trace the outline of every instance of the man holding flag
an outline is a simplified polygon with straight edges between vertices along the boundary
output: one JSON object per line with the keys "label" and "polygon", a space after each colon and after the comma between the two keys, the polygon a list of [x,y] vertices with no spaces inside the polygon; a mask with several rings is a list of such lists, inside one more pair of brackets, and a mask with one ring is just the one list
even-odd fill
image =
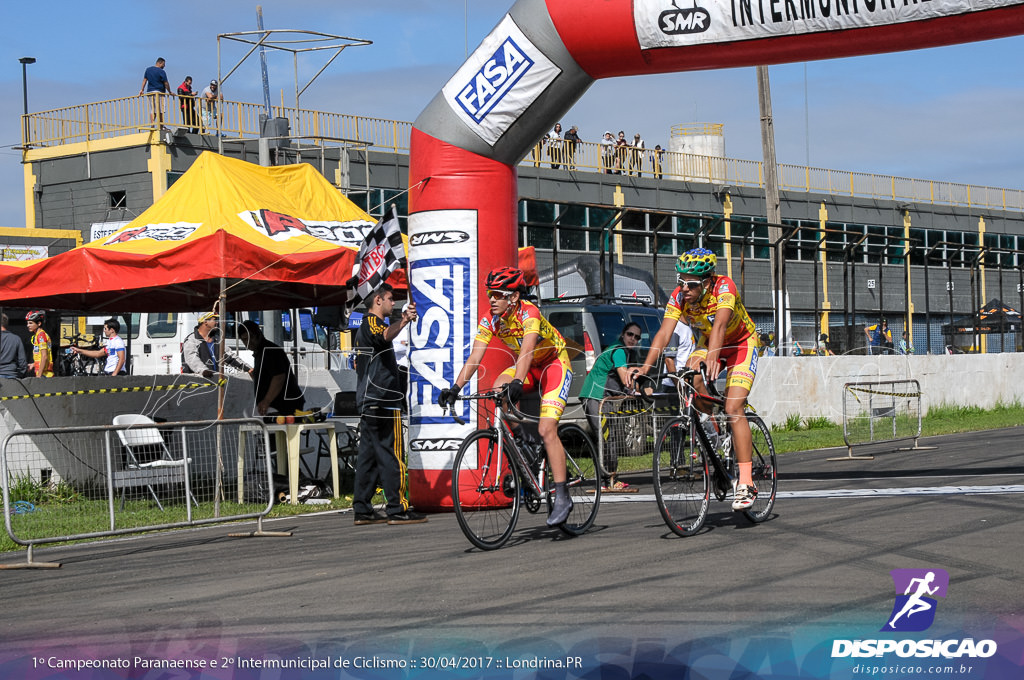
{"label": "man holding flag", "polygon": [[[367,307],[367,313],[355,335],[357,381],[356,404],[360,413],[359,442],[353,498],[354,523],[358,525],[379,524],[409,524],[427,522],[426,516],[412,510],[406,498],[406,471],[401,419],[405,404],[405,393],[392,342],[404,327],[417,318],[415,303],[408,304],[397,321],[388,326],[385,321],[394,311],[393,288],[385,282],[390,272],[400,267],[406,258],[396,213],[393,204],[388,217],[377,225],[367,236],[360,250],[360,269],[355,281],[355,294],[350,296],[349,307],[363,300]],[[379,482],[386,500],[386,514],[378,513],[371,504]]]}

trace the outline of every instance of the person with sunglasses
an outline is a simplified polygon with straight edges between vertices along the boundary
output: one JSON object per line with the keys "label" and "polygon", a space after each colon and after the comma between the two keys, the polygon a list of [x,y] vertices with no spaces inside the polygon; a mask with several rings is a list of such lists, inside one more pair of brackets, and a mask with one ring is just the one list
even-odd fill
{"label": "person with sunglasses", "polygon": [[[602,433],[601,420],[601,400],[606,396],[617,396],[631,394],[633,383],[629,367],[637,363],[637,346],[642,336],[641,327],[636,322],[629,322],[623,328],[617,341],[599,355],[582,386],[580,397],[587,419],[594,433]],[[603,462],[608,475],[602,490],[614,493],[636,493],[637,489],[617,479],[618,452],[612,441],[608,440],[608,454]]]}
{"label": "person with sunglasses", "polygon": [[[687,362],[688,367],[698,369],[702,362],[706,364],[710,379],[715,379],[721,370],[726,370],[725,411],[730,420],[733,444],[739,471],[732,508],[737,511],[745,510],[753,504],[757,491],[752,479],[752,445],[750,429],[744,414],[744,408],[756,374],[759,342],[754,324],[742,303],[735,282],[728,277],[714,274],[718,258],[708,249],[697,248],[688,251],[679,257],[676,263],[678,286],[670,297],[661,327],[652,341],[650,350],[638,373],[645,374],[655,365],[661,353],[667,345],[678,322],[682,320],[700,333],[700,341]],[[706,389],[701,379],[697,378],[694,383],[698,390]]]}
{"label": "person with sunglasses", "polygon": [[538,431],[543,440],[555,487],[555,498],[552,511],[547,520],[547,526],[558,526],[567,520],[573,505],[566,486],[567,474],[564,448],[558,436],[558,427],[572,380],[572,372],[563,337],[541,314],[537,306],[523,299],[526,288],[523,271],[510,267],[501,267],[489,272],[485,283],[491,313],[480,320],[469,358],[453,384],[440,392],[438,405],[452,407],[463,388],[478,370],[491,339],[496,337],[516,356],[515,363],[494,379],[493,388],[499,388],[507,384],[509,400],[517,403],[525,390],[539,390],[542,395]]}

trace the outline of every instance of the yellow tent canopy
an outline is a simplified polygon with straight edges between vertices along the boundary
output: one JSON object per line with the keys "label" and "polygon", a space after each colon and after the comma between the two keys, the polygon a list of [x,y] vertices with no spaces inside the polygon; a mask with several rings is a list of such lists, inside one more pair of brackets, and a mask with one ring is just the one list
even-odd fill
{"label": "yellow tent canopy", "polygon": [[34,261],[6,262],[0,265],[0,297],[6,305],[117,312],[146,311],[174,311],[209,308],[220,294],[223,280],[232,309],[282,309],[302,304],[341,305],[365,231],[376,222],[333,187],[312,166],[301,164],[267,168],[205,151],[157,202],[118,232],[53,257]]}

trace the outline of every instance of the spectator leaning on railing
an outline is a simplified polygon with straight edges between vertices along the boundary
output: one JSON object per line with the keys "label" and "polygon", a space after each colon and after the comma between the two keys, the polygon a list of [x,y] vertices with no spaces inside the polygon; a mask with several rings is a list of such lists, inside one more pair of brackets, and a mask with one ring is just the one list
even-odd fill
{"label": "spectator leaning on railing", "polygon": [[663,167],[664,151],[660,145],[656,145],[650,153],[650,160],[653,173],[655,178],[659,179],[663,179]]}
{"label": "spectator leaning on railing", "polygon": [[577,146],[581,141],[578,135],[578,127],[574,124],[564,135],[564,161],[566,169],[576,170],[576,154]]}
{"label": "spectator leaning on railing", "polygon": [[635,170],[637,177],[642,176],[643,158],[645,144],[639,133],[636,133],[630,146],[629,153],[629,164],[628,169],[631,176]]}
{"label": "spectator leaning on railing", "polygon": [[180,102],[179,104],[182,116],[183,125],[189,128],[189,131],[194,134],[199,132],[199,128],[198,115],[195,108],[196,100],[196,94],[192,89],[193,78],[187,75],[181,85],[177,88],[177,92]]}
{"label": "spectator leaning on railing", "polygon": [[620,130],[615,141],[615,174],[623,174],[626,166],[627,158],[627,151],[629,144],[625,137],[625,132]]}
{"label": "spectator leaning on railing", "polygon": [[212,80],[208,86],[201,92],[202,106],[202,117],[203,125],[206,131],[215,128],[220,129],[220,123],[219,102],[223,100],[223,95],[221,91],[217,80]]}
{"label": "spectator leaning on railing", "polygon": [[601,142],[602,172],[606,174],[613,174],[615,162],[615,141],[611,131],[606,131],[603,136]]}

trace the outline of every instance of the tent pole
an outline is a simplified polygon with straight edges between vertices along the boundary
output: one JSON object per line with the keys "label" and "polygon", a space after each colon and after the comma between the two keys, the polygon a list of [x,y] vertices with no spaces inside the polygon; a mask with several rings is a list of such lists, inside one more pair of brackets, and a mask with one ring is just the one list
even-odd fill
{"label": "tent pole", "polygon": [[218,362],[217,361],[218,396],[217,419],[221,421],[224,417],[225,385],[223,360],[225,355],[226,345],[226,278],[220,277],[220,292],[217,307],[219,319]]}
{"label": "tent pole", "polygon": [[[226,346],[226,278],[220,277],[220,292],[216,309],[219,316],[218,360],[217,365],[217,421],[224,420],[224,407],[226,388],[226,383],[224,369],[224,361]],[[216,441],[215,504],[214,512],[215,516],[220,517],[220,504],[223,491],[223,458],[221,429],[218,425]]]}

